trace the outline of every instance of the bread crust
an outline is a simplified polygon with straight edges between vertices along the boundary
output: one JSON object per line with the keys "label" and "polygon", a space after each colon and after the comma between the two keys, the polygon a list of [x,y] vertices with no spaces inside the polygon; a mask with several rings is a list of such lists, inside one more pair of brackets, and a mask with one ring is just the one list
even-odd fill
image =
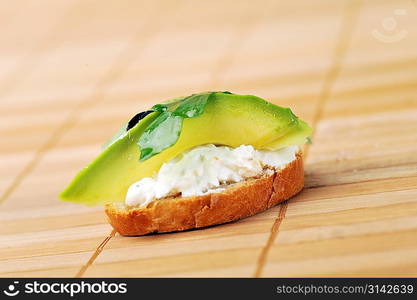
{"label": "bread crust", "polygon": [[229,222],[252,216],[288,199],[302,190],[304,183],[303,159],[301,153],[297,153],[296,159],[280,170],[271,175],[265,175],[261,178],[251,179],[231,185],[223,192],[191,197],[173,197],[153,201],[147,207],[135,208],[127,207],[120,203],[106,204],[105,209],[109,222],[116,231],[125,236],[135,236],[158,232],[171,232],[203,227]]}

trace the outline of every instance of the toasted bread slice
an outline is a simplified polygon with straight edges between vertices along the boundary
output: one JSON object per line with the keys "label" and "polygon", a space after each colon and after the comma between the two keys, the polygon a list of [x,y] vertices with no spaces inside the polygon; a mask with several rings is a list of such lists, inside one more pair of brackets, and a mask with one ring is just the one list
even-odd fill
{"label": "toasted bread slice", "polygon": [[105,210],[110,224],[122,235],[130,236],[135,235],[142,235],[150,233],[179,231],[230,222],[254,215],[286,200],[301,191],[304,185],[304,175],[302,154],[297,152],[296,159],[283,168],[273,173],[267,172],[259,178],[253,178],[242,182],[231,184],[223,191],[200,196],[186,197],[171,197],[153,201],[145,207],[132,207],[126,206],[122,203],[115,203],[106,205]]}

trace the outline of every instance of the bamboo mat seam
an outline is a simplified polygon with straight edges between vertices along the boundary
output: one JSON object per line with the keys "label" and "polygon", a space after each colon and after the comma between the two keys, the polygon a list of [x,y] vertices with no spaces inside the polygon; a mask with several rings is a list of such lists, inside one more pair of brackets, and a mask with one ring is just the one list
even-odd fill
{"label": "bamboo mat seam", "polygon": [[96,259],[104,249],[107,243],[115,236],[116,232],[114,229],[110,232],[110,233],[98,246],[89,259],[86,264],[82,266],[75,276],[75,278],[79,278],[82,277],[89,267],[93,264]]}
{"label": "bamboo mat seam", "polygon": [[[226,53],[218,59],[216,66],[206,86],[208,90],[212,87],[216,85],[221,82],[221,74],[228,69],[234,57],[238,51],[251,28],[255,27],[257,23],[262,17],[261,13],[255,18],[250,12],[249,7],[247,13],[248,17],[244,18],[241,18],[242,23],[237,25],[241,25],[235,27],[238,28],[234,38],[229,41],[229,45],[227,50],[225,51]],[[82,266],[75,276],[76,277],[82,277],[90,266],[91,266],[100,254],[105,248],[109,241],[115,236],[116,233],[113,229],[109,235],[103,239],[103,240],[92,254],[86,264]]]}
{"label": "bamboo mat seam", "polygon": [[[34,1],[30,0],[26,11],[33,11],[28,20],[20,7],[8,7],[2,12],[5,52],[3,57],[0,96],[6,98],[2,110],[6,117],[0,125],[10,140],[4,139],[5,153],[0,159],[5,180],[0,182],[0,210],[6,219],[2,253],[2,274],[51,275],[79,277],[98,276],[243,276],[247,277],[328,275],[349,274],[414,274],[410,267],[417,262],[416,255],[398,249],[413,249],[417,246],[412,234],[417,225],[415,195],[417,186],[415,150],[410,134],[415,127],[415,54],[410,50],[416,41],[410,17],[415,11],[404,3],[346,0],[337,4],[324,0],[319,4],[265,1],[261,5],[243,2],[237,6],[222,2],[206,4],[200,12],[191,0],[183,0],[179,8],[175,1],[136,2],[127,13],[124,1],[103,5],[98,0],[54,3],[47,12]],[[68,203],[58,203],[57,195],[70,172],[83,166],[109,130],[118,124],[126,113],[154,99],[197,87],[201,90],[228,90],[244,94],[257,94],[290,107],[313,127],[313,144],[303,145],[306,183],[300,195],[252,218],[212,228],[170,235],[123,238],[108,225],[101,210],[87,210]],[[399,30],[407,31],[409,35],[399,42],[386,44],[373,35],[393,13]],[[374,262],[373,257],[383,248],[381,263]],[[71,63],[70,68],[56,68],[57,64]],[[189,21],[181,17],[190,12],[193,16]],[[400,7],[407,15],[395,16]],[[54,9],[57,13],[49,19],[45,19]],[[81,75],[79,66],[88,68]],[[198,26],[190,28],[189,23],[197,22]],[[28,111],[27,103],[37,109]],[[131,263],[139,268],[125,268]],[[16,220],[12,214],[21,212]]]}
{"label": "bamboo mat seam", "polygon": [[[335,44],[335,48],[333,53],[332,62],[326,75],[323,82],[315,112],[312,123],[313,133],[311,137],[314,141],[314,138],[318,123],[322,117],[322,112],[328,99],[331,95],[331,89],[337,78],[342,66],[343,60],[349,47],[355,26],[357,24],[358,18],[362,4],[362,0],[353,0],[348,2],[346,13],[342,17],[338,39]],[[267,260],[269,251],[279,234],[280,226],[284,221],[287,209],[289,205],[289,201],[285,201],[280,206],[278,217],[274,220],[267,243],[263,247],[259,256],[257,262],[253,277],[257,278],[261,277]],[[306,145],[304,152],[304,161],[307,158],[310,145]]]}
{"label": "bamboo mat seam", "polygon": [[[114,65],[109,71],[98,83],[91,96],[86,98],[75,106],[70,113],[50,136],[46,141],[35,153],[30,160],[22,170],[15,178],[0,198],[0,204],[6,200],[20,184],[26,176],[28,176],[42,158],[59,140],[62,135],[77,123],[79,112],[100,102],[102,93],[111,83],[119,78],[124,69],[128,66],[132,58],[138,55],[137,48],[133,47],[141,39],[144,46],[141,47],[142,51],[146,46],[146,44],[152,36],[150,33],[154,33],[157,32],[162,24],[158,22],[159,27],[154,27],[154,31],[144,31],[148,33],[143,36],[142,27],[139,31],[126,46],[124,51],[115,60]],[[149,23],[154,20],[148,19]]]}

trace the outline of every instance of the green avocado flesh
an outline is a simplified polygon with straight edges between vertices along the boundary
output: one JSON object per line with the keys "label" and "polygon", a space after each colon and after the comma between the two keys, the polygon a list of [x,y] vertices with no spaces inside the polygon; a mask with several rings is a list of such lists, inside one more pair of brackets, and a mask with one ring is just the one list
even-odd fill
{"label": "green avocado flesh", "polygon": [[312,131],[308,124],[296,117],[289,108],[278,107],[258,97],[249,95],[241,95],[219,92],[213,92],[209,98],[202,114],[193,118],[184,118],[178,140],[170,147],[144,161],[140,161],[141,152],[138,143],[139,139],[152,122],[159,116],[162,112],[152,112],[144,118],[123,136],[110,145],[89,165],[80,172],[60,195],[63,200],[81,203],[87,205],[93,205],[124,201],[129,186],[143,178],[156,175],[163,163],[167,162],[186,150],[198,146],[206,144],[226,145],[232,147],[237,147],[241,145],[251,145],[260,150],[277,150],[286,146],[303,144]]}

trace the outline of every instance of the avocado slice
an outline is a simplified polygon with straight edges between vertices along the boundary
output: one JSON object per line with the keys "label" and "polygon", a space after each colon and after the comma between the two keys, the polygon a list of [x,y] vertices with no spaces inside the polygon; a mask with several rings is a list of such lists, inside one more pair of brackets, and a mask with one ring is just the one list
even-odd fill
{"label": "avocado slice", "polygon": [[[188,149],[205,144],[213,144],[237,147],[243,144],[253,145],[257,149],[277,150],[286,146],[303,144],[312,131],[308,124],[296,117],[289,108],[283,108],[272,104],[256,96],[232,94],[228,92],[209,92],[171,100],[159,105],[154,106],[153,112],[149,112],[132,128],[118,136],[95,160],[78,174],[60,196],[63,200],[81,203],[87,205],[93,205],[124,201],[126,193],[130,185],[143,178],[154,176],[163,164]],[[145,152],[139,145],[153,145],[154,149]],[[149,151],[153,151],[152,155],[148,155]]]}

